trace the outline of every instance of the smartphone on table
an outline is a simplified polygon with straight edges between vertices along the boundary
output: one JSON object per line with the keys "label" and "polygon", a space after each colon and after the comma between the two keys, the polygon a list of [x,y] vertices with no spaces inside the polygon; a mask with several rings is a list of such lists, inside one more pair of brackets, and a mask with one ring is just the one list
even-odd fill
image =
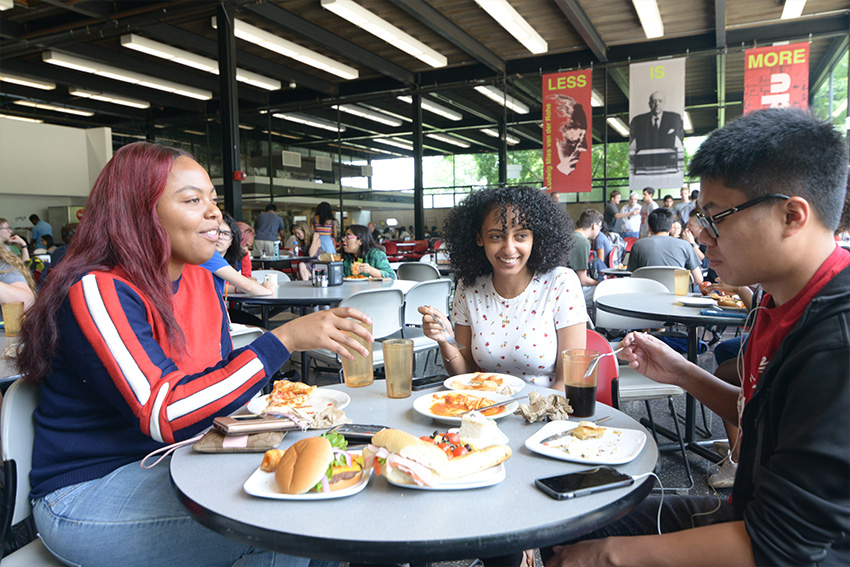
{"label": "smartphone on table", "polygon": [[226,416],[216,417],[213,422],[213,427],[226,435],[237,435],[270,431],[287,431],[299,429],[291,420],[279,417],[260,415],[240,415],[238,416]]}
{"label": "smartphone on table", "polygon": [[380,431],[388,427],[380,425],[354,424],[344,424],[339,426],[335,427],[330,430],[343,435],[350,444],[368,444],[373,436]]}
{"label": "smartphone on table", "polygon": [[634,478],[611,467],[604,466],[582,471],[538,479],[534,480],[536,486],[551,497],[560,500],[569,499],[607,490],[628,486],[634,483]]}
{"label": "smartphone on table", "polygon": [[412,382],[412,391],[419,391],[425,389],[434,388],[442,385],[445,380],[450,376],[443,374],[414,379]]}

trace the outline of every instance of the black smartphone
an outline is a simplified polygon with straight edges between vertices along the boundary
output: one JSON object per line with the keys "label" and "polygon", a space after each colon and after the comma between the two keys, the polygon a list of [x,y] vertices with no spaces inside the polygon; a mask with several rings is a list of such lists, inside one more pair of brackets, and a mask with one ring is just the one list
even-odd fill
{"label": "black smartphone", "polygon": [[343,435],[350,444],[361,444],[368,443],[373,435],[382,430],[387,428],[386,426],[378,425],[354,424],[344,424],[331,429],[333,431]]}
{"label": "black smartphone", "polygon": [[440,375],[436,375],[414,379],[412,382],[412,390],[417,391],[425,389],[437,387],[443,383],[450,376],[442,374]]}
{"label": "black smartphone", "polygon": [[535,485],[548,495],[558,500],[562,500],[627,486],[634,483],[634,479],[630,476],[610,467],[598,467],[593,469],[538,479],[535,480]]}
{"label": "black smartphone", "polygon": [[226,435],[234,435],[255,433],[269,431],[286,431],[299,429],[291,420],[274,416],[256,415],[241,415],[239,416],[224,416],[216,417],[213,422],[213,427]]}

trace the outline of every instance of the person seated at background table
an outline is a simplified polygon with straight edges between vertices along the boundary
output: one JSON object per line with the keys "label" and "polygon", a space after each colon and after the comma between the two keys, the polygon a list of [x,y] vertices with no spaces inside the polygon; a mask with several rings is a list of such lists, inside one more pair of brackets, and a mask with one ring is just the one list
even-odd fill
{"label": "person seated at background table", "polygon": [[53,235],[46,235],[41,236],[39,245],[34,251],[33,249],[33,254],[52,254],[56,249],[54,242]]}
{"label": "person seated at background table", "polygon": [[528,187],[497,187],[474,192],[451,211],[445,224],[444,237],[452,267],[459,280],[453,303],[454,339],[466,348],[461,350],[448,342],[451,324],[444,314],[431,307],[421,307],[424,334],[438,342],[447,373],[451,375],[480,371],[509,374],[538,385],[563,390],[561,351],[570,348],[584,348],[586,344],[586,311],[580,283],[574,271],[566,267],[572,240],[572,221],[553,199],[543,191]]}
{"label": "person seated at background table", "polygon": [[66,223],[61,229],[62,245],[55,248],[50,257],[50,263],[43,271],[37,285],[39,289],[45,285],[49,274],[64,257],[79,224],[80,223]]}
{"label": "person seated at background table", "polygon": [[850,423],[850,251],[837,246],[833,238],[845,196],[848,170],[847,146],[833,123],[816,119],[806,110],[779,108],[749,112],[708,136],[690,162],[690,175],[701,177],[702,240],[713,267],[727,284],[738,286],[760,283],[766,293],[756,309],[751,334],[741,361],[742,389],[729,385],[682,357],[651,336],[632,332],[622,343],[631,366],[655,381],[681,386],[727,421],[741,424],[740,458],[731,501],[710,496],[665,495],[660,519],[663,536],[655,535],[659,501],[652,496],[621,520],[587,536],[591,540],[555,549],[557,555],[545,563],[549,567],[568,565],[687,565],[695,562],[717,565],[850,565],[850,461],[847,437]]}
{"label": "person seated at background table", "polygon": [[8,220],[4,218],[0,218],[0,246],[15,256],[19,257],[25,264],[30,258],[29,250],[26,242],[21,236],[14,234]]}
{"label": "person seated at background table", "polygon": [[671,224],[669,235],[673,238],[681,238],[683,228],[680,221],[674,217],[674,219]]}
{"label": "person seated at background table", "polygon": [[307,224],[303,221],[296,221],[291,228],[291,234],[286,241],[285,248],[291,252],[294,252],[295,246],[299,247],[299,255],[308,253],[309,249],[309,243],[312,239],[312,233]]}
{"label": "person seated at background table", "polygon": [[592,307],[595,287],[599,282],[591,274],[605,268],[604,262],[590,261],[591,244],[600,233],[603,220],[603,215],[594,209],[587,209],[582,212],[577,222],[569,258],[569,266],[574,270],[580,281],[585,302],[588,308]]}
{"label": "person seated at background table", "polygon": [[[170,483],[167,463],[150,469],[140,468],[140,460],[151,451],[190,438],[210,427],[215,416],[230,414],[248,402],[294,352],[323,347],[351,359],[348,348],[367,354],[349,332],[371,342],[371,336],[356,322],[370,319],[356,309],[338,308],[300,317],[260,336],[248,346],[233,351],[221,297],[216,293],[210,272],[200,267],[214,252],[221,219],[215,189],[204,169],[185,151],[140,141],[118,149],[94,184],[74,243],[24,321],[18,363],[25,378],[40,385],[40,404],[34,415],[35,435],[31,480],[35,524],[49,551],[68,564],[96,566],[204,565],[308,565],[310,560],[264,551],[229,539],[197,523],[179,502]],[[131,217],[134,223],[116,222]]]}
{"label": "person seated at background table", "polygon": [[255,230],[248,224],[240,221],[236,223],[241,236],[240,241],[240,251],[242,255],[240,269],[240,273],[247,278],[252,278],[251,252],[255,238]]}
{"label": "person seated at background table", "polygon": [[223,213],[219,226],[215,249],[211,258],[201,266],[213,273],[215,285],[220,294],[226,297],[227,293],[240,292],[260,296],[271,295],[274,291],[265,287],[252,278],[247,278],[240,273],[242,261],[241,256],[241,236],[235,220],[228,213]]}
{"label": "person seated at background table", "polygon": [[389,263],[387,256],[373,239],[368,227],[354,224],[347,227],[343,239],[343,272],[345,277],[361,275],[378,278],[395,279],[395,274]]}
{"label": "person seated at background table", "polygon": [[673,219],[673,214],[670,209],[658,208],[650,212],[647,220],[651,237],[642,239],[634,243],[629,255],[628,270],[632,272],[641,267],[654,266],[670,266],[684,268],[691,271],[694,282],[699,285],[703,280],[701,264],[693,249],[684,240],[672,238],[669,234]]}
{"label": "person seated at background table", "polygon": [[682,232],[681,239],[687,242],[692,248],[697,257],[700,260],[702,271],[706,274],[703,279],[713,283],[717,278],[717,274],[711,267],[708,259],[705,254],[707,250],[706,245],[698,243],[698,239],[703,229],[698,218],[701,213],[698,208],[693,208],[689,214],[688,220]]}
{"label": "person seated at background table", "polygon": [[23,301],[26,310],[34,303],[36,286],[31,274],[24,261],[9,249],[10,244],[20,247],[23,251],[27,250],[25,241],[19,235],[14,235],[8,221],[0,217],[0,303]]}

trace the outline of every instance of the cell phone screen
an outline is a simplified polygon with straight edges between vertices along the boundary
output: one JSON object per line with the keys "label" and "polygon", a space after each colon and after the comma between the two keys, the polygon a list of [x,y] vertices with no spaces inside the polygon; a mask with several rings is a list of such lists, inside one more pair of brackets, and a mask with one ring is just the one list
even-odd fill
{"label": "cell phone screen", "polygon": [[537,486],[555,498],[570,498],[578,496],[629,485],[635,481],[631,477],[610,467],[599,467],[594,469],[539,479],[535,481]]}

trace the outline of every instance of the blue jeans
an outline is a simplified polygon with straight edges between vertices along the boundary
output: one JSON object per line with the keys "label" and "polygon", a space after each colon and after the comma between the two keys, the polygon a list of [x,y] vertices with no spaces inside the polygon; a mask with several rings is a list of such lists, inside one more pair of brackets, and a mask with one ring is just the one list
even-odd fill
{"label": "blue jeans", "polygon": [[639,234],[639,231],[623,231],[621,232],[620,233],[621,237],[626,238],[638,238]]}
{"label": "blue jeans", "polygon": [[61,488],[33,502],[34,519],[43,542],[51,552],[68,565],[95,567],[172,565],[177,566],[300,567],[334,564],[270,552],[228,539],[196,522],[179,502],[169,481],[168,459],[153,468],[145,470],[136,462],[120,468],[105,477]]}

